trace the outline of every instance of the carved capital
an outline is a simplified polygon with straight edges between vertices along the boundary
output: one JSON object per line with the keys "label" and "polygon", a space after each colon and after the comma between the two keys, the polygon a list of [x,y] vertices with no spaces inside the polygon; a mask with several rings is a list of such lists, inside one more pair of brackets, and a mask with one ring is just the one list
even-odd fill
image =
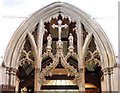
{"label": "carved capital", "polygon": [[109,67],[111,68],[107,68],[103,69],[104,76],[105,75],[109,75],[113,74],[113,67]]}
{"label": "carved capital", "polygon": [[79,71],[80,73],[84,73],[84,68],[80,68]]}
{"label": "carved capital", "polygon": [[36,73],[40,73],[40,68],[35,68],[36,72]]}
{"label": "carved capital", "polygon": [[10,68],[8,67],[6,67],[6,74],[9,74],[10,72]]}

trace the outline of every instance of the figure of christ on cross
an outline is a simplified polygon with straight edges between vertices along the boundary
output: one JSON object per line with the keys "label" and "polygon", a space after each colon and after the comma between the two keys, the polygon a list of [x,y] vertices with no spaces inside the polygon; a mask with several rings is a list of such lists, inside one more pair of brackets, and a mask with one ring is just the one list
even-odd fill
{"label": "figure of christ on cross", "polygon": [[53,28],[58,28],[58,37],[60,41],[61,39],[61,32],[62,30],[60,29],[65,28],[69,27],[68,26],[67,24],[62,25],[62,21],[60,20],[58,20],[58,25],[53,24],[52,27]]}

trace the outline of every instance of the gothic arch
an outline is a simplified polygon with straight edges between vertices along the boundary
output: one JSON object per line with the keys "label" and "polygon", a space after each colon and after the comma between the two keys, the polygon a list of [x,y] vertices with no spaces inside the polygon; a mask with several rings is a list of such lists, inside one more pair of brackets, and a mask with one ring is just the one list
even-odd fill
{"label": "gothic arch", "polygon": [[[63,18],[67,18],[72,22],[76,22],[76,29],[77,37],[79,37],[80,34],[81,36],[81,26],[83,25],[87,32],[88,33],[86,42],[82,48],[81,49],[80,38],[78,38],[76,39],[79,40],[78,44],[78,53],[79,55],[80,51],[83,51],[82,58],[78,59],[78,61],[82,59],[83,61],[87,53],[88,47],[91,41],[91,38],[94,37],[94,43],[96,44],[97,50],[99,50],[100,57],[101,61],[100,65],[102,69],[103,70],[107,68],[111,68],[114,67],[115,63],[115,56],[111,45],[106,35],[103,30],[94,19],[93,19],[86,13],[73,6],[66,3],[60,2],[55,2],[39,10],[33,14],[28,18],[18,27],[9,43],[4,57],[4,61],[7,67],[18,68],[19,59],[21,51],[25,42],[25,38],[28,37],[28,39],[30,42],[32,47],[35,54],[35,60],[42,60],[42,50],[43,36],[45,32],[44,30],[44,26],[43,26],[45,22],[49,22],[52,18],[56,18],[60,14]],[[34,38],[31,33],[33,33],[36,27],[37,25],[38,27],[39,33],[36,34],[39,34],[38,39],[41,41],[37,42],[38,46],[37,47],[33,39]],[[36,57],[38,53],[39,55],[40,56]],[[38,63],[38,67],[40,66]],[[84,62],[83,65],[84,67]]]}

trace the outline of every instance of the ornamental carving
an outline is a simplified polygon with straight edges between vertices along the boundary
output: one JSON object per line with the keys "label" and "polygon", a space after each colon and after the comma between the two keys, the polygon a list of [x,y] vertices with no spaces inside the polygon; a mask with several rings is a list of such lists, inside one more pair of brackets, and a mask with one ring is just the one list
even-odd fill
{"label": "ornamental carving", "polygon": [[22,66],[24,64],[28,64],[34,66],[34,61],[35,60],[31,59],[33,55],[33,52],[31,51],[26,52],[25,50],[22,50],[21,55],[20,54],[21,60],[19,61],[19,65]]}
{"label": "ornamental carving", "polygon": [[93,33],[88,31],[84,28],[84,30],[82,26],[84,25],[81,22],[70,20],[70,17],[64,17],[60,14],[56,17],[51,18],[51,20],[44,22],[41,19],[40,23],[37,23],[35,27],[34,29],[33,27],[33,32],[28,32],[25,43],[23,44],[19,61],[19,66],[21,66],[24,64],[32,65],[35,69],[36,73],[39,73],[39,79],[36,81],[39,81],[40,87],[42,86],[45,80],[45,76],[52,76],[53,74],[53,70],[59,65],[57,64],[61,64],[63,68],[67,71],[67,76],[74,76],[74,80],[75,82],[78,86],[80,88],[82,80],[83,80],[81,75],[84,75],[85,71],[85,66],[89,71],[93,71],[95,66],[97,65],[99,66],[101,62],[100,63],[100,58],[98,50],[95,45]]}
{"label": "ornamental carving", "polygon": [[[69,75],[74,76],[75,76],[75,79],[74,80],[78,86],[79,86],[81,78],[81,76],[78,70],[79,69],[74,68],[74,66],[71,66],[67,61],[70,56],[72,56],[77,59],[78,59],[78,55],[77,54],[74,50],[74,38],[71,32],[68,36],[69,37],[68,40],[68,48],[67,53],[68,54],[64,55],[64,49],[63,51],[64,46],[64,42],[62,41],[63,37],[61,36],[63,32],[62,29],[65,28],[65,30],[68,26],[68,24],[64,24],[63,26],[62,22],[63,24],[62,20],[59,19],[57,22],[58,25],[54,24],[51,25],[53,29],[57,28],[58,35],[57,36],[58,40],[54,43],[56,43],[56,53],[54,54],[52,53],[53,49],[50,44],[53,42],[54,38],[54,35],[52,38],[52,35],[48,34],[47,39],[45,40],[47,40],[47,44],[46,49],[43,54],[42,57],[42,59],[49,57],[52,59],[52,62],[43,69],[42,70],[40,73],[39,81],[41,84],[42,85],[44,81],[45,76],[52,76],[52,70],[56,68],[55,67],[59,64],[60,61],[61,64],[66,70],[68,74],[66,75],[71,76]],[[49,47],[52,50],[48,52]],[[49,36],[50,39],[48,39]]]}

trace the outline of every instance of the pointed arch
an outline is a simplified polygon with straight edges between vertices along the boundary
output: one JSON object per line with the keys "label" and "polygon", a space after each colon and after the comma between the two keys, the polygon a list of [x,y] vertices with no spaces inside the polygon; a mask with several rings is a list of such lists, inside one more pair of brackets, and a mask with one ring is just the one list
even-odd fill
{"label": "pointed arch", "polygon": [[103,61],[102,65],[103,69],[106,67],[113,67],[115,63],[115,56],[111,45],[106,35],[102,29],[97,23],[97,22],[89,17],[91,16],[81,10],[73,6],[66,3],[60,2],[55,2],[39,10],[33,14],[22,23],[15,32],[7,47],[6,52],[4,57],[4,61],[8,67],[9,66],[16,67],[15,64],[16,60],[17,62],[17,57],[20,51],[19,51],[27,33],[32,31],[37,23],[42,19],[45,21],[50,21],[48,20],[52,17],[54,17],[60,13],[65,15],[63,16],[69,16],[73,19],[70,20],[74,20],[77,21],[79,18],[79,21],[81,21],[89,32],[92,32],[95,38],[96,45],[97,45],[101,53],[102,56],[103,54],[102,63]]}
{"label": "pointed arch", "polygon": [[[25,43],[26,36],[28,35],[29,40],[35,54],[36,60],[35,59],[36,64],[39,64],[38,67],[41,66],[40,63],[42,60],[42,51],[44,46],[42,45],[44,40],[44,32],[46,37],[48,33],[44,27],[47,22],[49,23],[52,20],[50,19],[54,19],[60,15],[64,19],[69,19],[69,22],[73,23],[75,27],[74,29],[72,28],[74,31],[73,33],[75,34],[74,37],[76,40],[76,47],[77,53],[79,56],[74,55],[78,60],[78,67],[82,74],[83,69],[80,68],[85,65],[85,56],[87,56],[87,52],[91,53],[88,55],[93,56],[94,54],[94,50],[93,52],[89,52],[90,44],[92,43],[96,46],[94,46],[99,52],[99,56],[101,56],[97,58],[101,60],[95,60],[100,62],[102,70],[104,70],[105,68],[105,72],[106,74],[106,68],[113,68],[116,62],[114,52],[110,42],[103,30],[94,19],[92,19],[90,15],[89,15],[83,11],[69,4],[62,2],[55,2],[39,10],[33,14],[22,23],[17,29],[11,39],[6,50],[5,56],[4,57],[4,61],[7,67],[18,68],[17,64],[19,61],[19,56],[23,47]],[[57,63],[59,59],[58,58],[56,63],[56,60],[53,60],[53,63],[50,64],[50,66],[56,67]],[[43,70],[44,73],[47,73],[51,68],[46,67],[47,70]],[[38,35],[37,40],[34,36],[34,34]],[[93,57],[89,57],[91,62]],[[67,67],[66,64],[63,63],[64,66]],[[81,85],[79,86],[83,87],[84,83],[83,85]],[[72,66],[70,70],[74,69],[72,68]],[[35,34],[34,31],[37,31]],[[64,61],[66,60],[62,60],[62,62]],[[84,37],[83,35],[84,33]]]}

